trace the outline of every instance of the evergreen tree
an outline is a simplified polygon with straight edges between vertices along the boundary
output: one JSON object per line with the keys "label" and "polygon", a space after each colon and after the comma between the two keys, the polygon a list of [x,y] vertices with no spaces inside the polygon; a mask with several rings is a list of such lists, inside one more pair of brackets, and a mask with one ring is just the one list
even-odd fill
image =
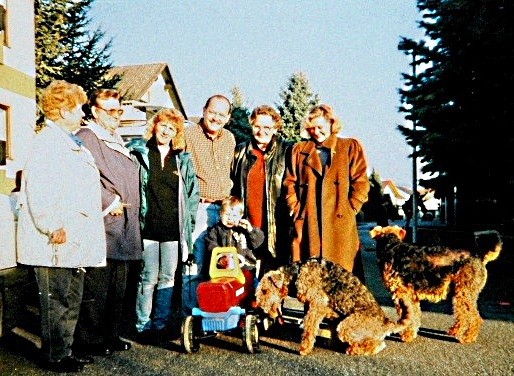
{"label": "evergreen tree", "polygon": [[112,66],[110,59],[111,40],[104,43],[104,32],[99,29],[90,32],[90,19],[87,14],[94,0],[34,0],[35,12],[36,44],[36,84],[38,93],[53,80],[62,79],[82,86],[88,94],[100,87],[113,87],[119,79],[106,80],[105,75]]}
{"label": "evergreen tree", "polygon": [[277,104],[277,109],[283,120],[284,124],[282,129],[279,133],[279,136],[286,140],[295,142],[301,140],[300,133],[301,125],[304,118],[312,106],[320,103],[318,95],[314,95],[310,87],[307,76],[301,72],[296,72],[290,78],[287,88],[283,90],[280,96],[283,101],[281,105]]}
{"label": "evergreen tree", "polygon": [[66,1],[35,0],[34,4],[35,18],[35,39],[36,85],[39,91],[47,86],[56,77],[60,77],[63,67],[59,57],[65,53],[67,48],[59,42],[64,38],[65,32],[65,19]]}
{"label": "evergreen tree", "polygon": [[[503,154],[514,147],[514,133],[512,125],[514,114],[514,71],[514,2],[507,0],[418,0],[417,5],[422,15],[420,26],[424,28],[427,39],[436,45],[403,38],[398,48],[413,58],[413,72],[403,75],[407,88],[400,90],[402,104],[400,110],[406,113],[406,119],[414,121],[416,126],[415,130],[405,126],[398,126],[410,145],[417,145],[417,153],[424,165],[421,171],[433,173],[434,177],[421,182],[426,188],[435,188],[439,195],[450,196],[455,188],[457,193],[459,220],[486,223],[501,221],[514,226],[513,214],[508,212],[514,205],[512,194],[514,190],[514,170],[505,167],[514,163],[512,153]],[[420,70],[420,64],[428,64],[426,69]]]}
{"label": "evergreen tree", "polygon": [[385,205],[385,200],[383,192],[381,176],[373,168],[373,170],[369,177],[370,189],[368,196],[368,201],[363,205],[362,210],[364,213],[366,221],[376,221],[378,225],[383,226],[387,226],[388,222],[389,214]]}
{"label": "evergreen tree", "polygon": [[233,97],[232,101],[233,107],[232,111],[231,118],[226,128],[233,133],[237,143],[245,142],[250,139],[252,134],[251,127],[249,123],[250,110],[245,106],[245,98],[243,93],[239,87],[232,87],[231,93]]}

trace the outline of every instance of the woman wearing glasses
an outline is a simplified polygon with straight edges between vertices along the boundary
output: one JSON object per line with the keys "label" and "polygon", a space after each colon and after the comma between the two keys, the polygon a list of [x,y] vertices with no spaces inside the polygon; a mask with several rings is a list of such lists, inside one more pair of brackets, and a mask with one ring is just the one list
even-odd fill
{"label": "woman wearing glasses", "polygon": [[109,355],[114,351],[122,351],[132,348],[130,343],[120,338],[124,302],[130,262],[134,260],[140,260],[142,255],[142,244],[139,223],[139,210],[140,204],[138,167],[120,136],[114,133],[120,124],[120,119],[123,112],[120,101],[120,93],[111,89],[99,89],[92,94],[89,103],[93,119],[76,133],[91,152],[99,169],[102,189],[102,205],[107,242],[107,267],[94,269],[86,273],[83,302],[76,333],[76,343],[78,351],[93,355]]}
{"label": "woman wearing glasses", "polygon": [[172,299],[175,282],[175,276],[180,255],[183,261],[187,260],[188,254],[192,252],[192,233],[199,200],[198,183],[189,153],[183,151],[185,147],[184,130],[184,117],[177,109],[161,109],[151,121],[144,139],[137,139],[130,142],[128,146],[139,162],[140,166],[140,180],[141,204],[140,219],[144,246],[143,255],[143,265],[136,298],[136,311],[137,317],[136,328],[140,338],[144,342],[168,339],[168,333],[181,326],[168,327],[172,312]]}
{"label": "woman wearing glasses", "polygon": [[289,253],[283,251],[289,249],[288,236],[289,221],[282,191],[282,184],[288,152],[290,145],[285,141],[278,138],[277,133],[282,127],[283,121],[275,109],[265,104],[254,109],[249,120],[252,127],[252,137],[250,141],[240,144],[236,147],[232,167],[231,176],[233,183],[232,195],[243,198],[245,205],[245,216],[253,226],[260,228],[265,232],[266,239],[262,246],[253,252],[262,263],[260,275],[280,265],[288,263]]}

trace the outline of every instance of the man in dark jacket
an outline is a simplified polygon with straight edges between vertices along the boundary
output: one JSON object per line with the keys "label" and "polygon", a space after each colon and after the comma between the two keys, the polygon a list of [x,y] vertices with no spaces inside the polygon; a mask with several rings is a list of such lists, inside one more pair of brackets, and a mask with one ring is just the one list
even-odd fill
{"label": "man in dark jacket", "polygon": [[288,243],[289,225],[288,210],[283,197],[283,190],[282,185],[286,162],[290,151],[290,144],[278,138],[277,133],[282,127],[283,121],[275,109],[266,105],[255,108],[250,116],[250,123],[252,127],[252,139],[236,146],[231,172],[231,178],[233,182],[232,195],[243,198],[245,205],[245,216],[252,225],[262,229],[266,235],[266,239],[262,246],[254,252],[256,257],[261,260],[261,274],[278,266],[289,262],[289,247]]}

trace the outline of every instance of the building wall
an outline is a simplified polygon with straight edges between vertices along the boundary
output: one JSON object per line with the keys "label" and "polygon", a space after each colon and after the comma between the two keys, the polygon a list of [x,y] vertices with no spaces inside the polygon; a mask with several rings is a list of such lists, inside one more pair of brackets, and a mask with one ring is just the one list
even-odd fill
{"label": "building wall", "polygon": [[7,21],[6,30],[8,43],[5,45],[3,34],[0,39],[0,106],[8,115],[7,143],[9,147],[6,165],[0,167],[0,193],[8,193],[13,188],[16,171],[20,170],[29,151],[29,146],[34,134],[36,117],[35,82],[35,53],[34,4],[33,0],[0,0],[0,4],[5,5],[7,10]]}
{"label": "building wall", "polygon": [[163,76],[161,74],[151,87],[149,91],[149,96],[147,99],[147,103],[151,103],[153,105],[165,107],[170,108],[175,108],[171,100],[169,92],[165,89],[166,83]]}

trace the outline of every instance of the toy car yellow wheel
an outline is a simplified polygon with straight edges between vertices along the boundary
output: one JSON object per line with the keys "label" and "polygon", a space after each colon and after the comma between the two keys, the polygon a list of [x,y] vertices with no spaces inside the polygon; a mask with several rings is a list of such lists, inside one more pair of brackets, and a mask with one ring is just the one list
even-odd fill
{"label": "toy car yellow wheel", "polygon": [[259,341],[259,335],[257,323],[257,317],[254,315],[247,315],[245,318],[245,323],[243,329],[243,344],[246,348],[249,353],[256,353],[260,352]]}
{"label": "toy car yellow wheel", "polygon": [[199,326],[201,323],[199,319],[193,316],[188,316],[182,321],[181,332],[181,344],[184,350],[188,353],[195,353],[199,351],[200,347],[200,343],[197,334],[200,330]]}

